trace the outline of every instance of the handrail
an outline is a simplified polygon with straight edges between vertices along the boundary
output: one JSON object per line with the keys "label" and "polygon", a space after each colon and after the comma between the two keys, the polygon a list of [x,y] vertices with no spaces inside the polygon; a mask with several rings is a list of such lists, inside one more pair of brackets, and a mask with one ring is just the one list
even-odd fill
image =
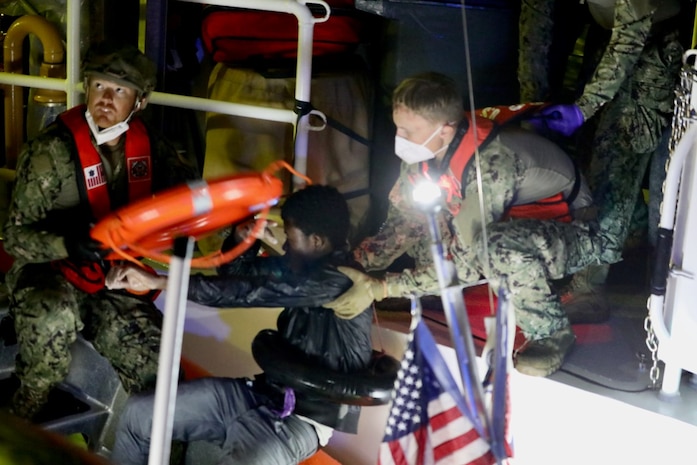
{"label": "handrail", "polygon": [[[193,0],[182,0],[192,3],[233,7],[241,7],[252,9],[289,13],[295,15],[298,20],[298,47],[295,89],[295,102],[310,102],[310,88],[312,72],[312,49],[314,26],[315,22],[323,22],[328,19],[329,14],[317,19],[313,16],[303,0]],[[295,155],[294,166],[296,170],[302,174],[306,174],[307,166],[308,133],[310,129],[309,120],[309,115],[295,115],[295,111],[291,111],[293,119],[298,118],[295,130]],[[310,0],[306,3],[321,4],[327,13],[331,11],[328,4],[322,0]],[[301,178],[294,176],[294,183],[304,183]]]}
{"label": "handrail", "polygon": [[[680,185],[680,181],[687,158],[694,154],[697,147],[697,124],[689,127],[677,145],[671,157],[671,161],[666,174],[663,203],[666,207],[662,212],[659,224],[660,228],[673,231],[676,213],[675,209],[678,202],[678,193]],[[666,360],[670,358],[675,348],[671,339],[671,335],[663,315],[665,296],[652,294],[649,300],[649,313],[653,330],[658,340],[662,358]]]}
{"label": "handrail", "polygon": [[[294,168],[300,173],[305,174],[307,169],[307,156],[309,124],[309,115],[297,115],[294,111],[250,105],[233,103],[221,100],[167,93],[153,92],[149,103],[246,117],[250,117],[292,124],[295,130],[295,159]],[[315,23],[325,21],[329,17],[314,18],[306,4],[300,0],[181,0],[186,2],[203,4],[281,12],[292,14],[298,19],[298,50],[295,89],[295,102],[310,102],[310,84],[312,72],[312,44]],[[67,107],[70,108],[78,104],[78,98],[84,90],[79,80],[79,69],[80,57],[79,46],[80,0],[67,0],[66,79],[49,78],[4,72],[0,72],[0,84],[5,84],[65,91],[67,95]],[[321,4],[330,12],[330,7],[322,0],[313,0],[307,3]],[[293,177],[298,182],[305,182],[297,177]]]}

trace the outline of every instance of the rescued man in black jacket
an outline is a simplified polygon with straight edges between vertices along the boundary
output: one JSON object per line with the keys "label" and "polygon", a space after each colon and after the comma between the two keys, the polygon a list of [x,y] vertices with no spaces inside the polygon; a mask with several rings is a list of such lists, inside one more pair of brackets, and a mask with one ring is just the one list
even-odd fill
{"label": "rescued man in black jacket", "polygon": [[[284,342],[298,349],[317,366],[343,374],[366,369],[372,356],[371,328],[373,313],[372,306],[338,314],[321,306],[348,290],[351,280],[336,269],[339,265],[357,267],[348,250],[347,237],[350,227],[349,212],[345,199],[334,187],[320,185],[310,185],[289,195],[280,208],[286,239],[283,256],[259,256],[260,240],[241,256],[218,268],[216,276],[195,274],[190,277],[187,299],[204,305],[221,308],[258,307],[284,307],[277,320],[278,333]],[[221,451],[221,463],[242,464],[296,464],[311,456],[328,441],[333,431],[356,432],[360,407],[333,402],[288,389],[274,381],[272,373],[265,373],[252,379],[212,377],[183,382],[178,386],[173,421],[172,439],[179,441],[205,440],[216,443]],[[129,399],[120,419],[111,460],[116,465],[147,464],[154,406],[154,394],[142,394]],[[134,265],[127,265],[111,272],[106,281],[111,288],[162,289],[166,287],[166,276],[150,274]],[[228,249],[243,240],[250,228],[237,226],[222,247]]]}

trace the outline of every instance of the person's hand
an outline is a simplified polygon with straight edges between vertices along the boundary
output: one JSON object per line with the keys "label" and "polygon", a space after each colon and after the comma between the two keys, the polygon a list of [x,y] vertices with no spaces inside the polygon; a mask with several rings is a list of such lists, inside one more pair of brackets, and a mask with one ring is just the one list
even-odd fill
{"label": "person's hand", "polygon": [[533,117],[529,119],[530,124],[539,131],[550,130],[568,137],[581,127],[585,120],[580,108],[575,104],[554,104],[545,107],[538,111]]}
{"label": "person's hand", "polygon": [[336,269],[348,277],[353,283],[352,287],[332,301],[323,305],[326,308],[332,309],[339,318],[350,319],[361,313],[375,301],[380,301],[386,297],[386,285],[384,281],[372,277],[362,272],[350,267],[341,266]]}
{"label": "person's hand", "polygon": [[132,291],[139,292],[164,289],[167,284],[167,278],[150,272],[134,265],[127,264],[112,267],[107,274],[105,281],[105,286],[109,289],[113,290],[118,289],[127,289]]}
{"label": "person's hand", "polygon": [[65,247],[68,254],[68,258],[78,261],[101,261],[112,251],[102,243],[94,239],[89,235],[89,231],[84,231],[68,235],[63,238]]}
{"label": "person's hand", "polygon": [[[235,240],[239,243],[243,242],[247,237],[251,235],[258,219],[251,219],[240,224],[235,227],[234,234]],[[278,227],[276,222],[267,220],[265,225],[261,231],[256,237],[263,242],[274,245],[278,244],[278,239],[275,237],[271,228]]]}

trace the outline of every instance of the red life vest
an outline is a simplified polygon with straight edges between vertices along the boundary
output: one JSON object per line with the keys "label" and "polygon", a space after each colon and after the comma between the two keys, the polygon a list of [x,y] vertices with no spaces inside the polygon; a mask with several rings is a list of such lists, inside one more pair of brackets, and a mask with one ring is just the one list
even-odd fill
{"label": "red life vest", "polygon": [[[111,212],[111,202],[108,190],[107,181],[100,155],[92,140],[90,129],[84,116],[86,105],[79,105],[59,115],[60,120],[72,133],[78,157],[75,161],[78,174],[77,179],[80,191],[86,194],[94,219],[102,218]],[[125,156],[128,178],[129,201],[133,202],[151,195],[152,191],[152,166],[149,137],[144,124],[138,119],[129,121],[129,129],[125,135]],[[53,266],[61,272],[72,285],[87,293],[95,293],[104,288],[105,271],[100,264],[93,262],[76,262],[65,259],[53,261]]]}
{"label": "red life vest", "polygon": [[[79,105],[63,113],[59,117],[72,134],[74,139],[80,164],[82,176],[78,178],[78,183],[82,183],[95,219],[100,219],[111,212],[111,206],[105,173],[99,152],[92,141],[90,129],[84,116],[85,110],[85,105]],[[141,120],[137,118],[129,121],[129,129],[125,135],[125,156],[128,175],[129,201],[133,202],[151,195],[152,167],[149,138],[147,130]]]}
{"label": "red life vest", "polygon": [[[470,113],[465,113],[465,124],[461,124],[458,128],[454,141],[454,149],[449,149],[444,158],[444,162],[449,167],[449,171],[441,175],[436,183],[447,192],[446,202],[455,216],[459,210],[459,205],[451,204],[453,197],[464,198],[461,183],[466,171],[469,167],[476,150],[482,148],[495,137],[497,131],[502,125],[524,119],[526,115],[546,105],[539,103],[523,103],[518,105],[488,107],[476,110],[473,121]],[[555,219],[561,221],[571,221],[569,202],[563,198],[562,192],[547,198],[523,205],[515,205],[509,208],[504,218]],[[422,165],[422,172],[428,177],[428,165],[425,161]]]}

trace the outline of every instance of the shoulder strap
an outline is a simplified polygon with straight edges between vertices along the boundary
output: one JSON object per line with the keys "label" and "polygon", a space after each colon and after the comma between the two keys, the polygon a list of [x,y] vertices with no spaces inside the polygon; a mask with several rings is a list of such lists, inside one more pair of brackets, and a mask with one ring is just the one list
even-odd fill
{"label": "shoulder strap", "polygon": [[[481,149],[494,138],[499,130],[506,125],[519,122],[548,103],[531,102],[512,105],[506,105],[486,107],[475,111],[474,120],[475,124],[472,124],[471,113],[467,112],[463,121],[458,128],[455,138],[444,158],[445,166],[449,166],[452,173],[460,183],[476,150]],[[471,131],[469,127],[476,127],[476,135]]]}
{"label": "shoulder strap", "polygon": [[59,115],[60,119],[72,134],[76,147],[77,157],[75,161],[81,195],[86,195],[94,217],[98,219],[106,215],[110,210],[110,201],[108,193],[106,177],[101,159],[97,150],[92,142],[89,127],[84,117],[86,105],[79,105]]}
{"label": "shoulder strap", "polygon": [[140,118],[134,118],[129,123],[129,129],[126,134],[125,153],[128,172],[129,192],[129,200],[132,202],[139,199],[145,198],[151,194],[152,170],[151,149],[147,130]]}
{"label": "shoulder strap", "polygon": [[[461,131],[462,123],[456,133],[455,139],[456,145],[450,144],[455,148],[447,163],[452,173],[458,181],[462,182],[462,178],[465,171],[477,149],[482,147],[492,139],[497,128],[494,121],[476,116],[473,124],[469,115],[465,120],[467,124],[465,131]],[[448,154],[445,155],[447,160]]]}

